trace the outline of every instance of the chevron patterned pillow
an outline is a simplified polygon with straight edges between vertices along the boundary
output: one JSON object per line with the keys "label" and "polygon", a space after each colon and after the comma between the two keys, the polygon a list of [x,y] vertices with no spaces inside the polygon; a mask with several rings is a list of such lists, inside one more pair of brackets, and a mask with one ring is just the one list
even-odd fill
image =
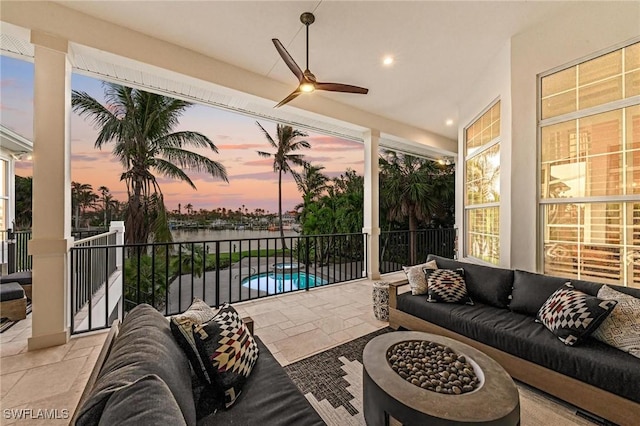
{"label": "chevron patterned pillow", "polygon": [[604,284],[597,293],[598,297],[607,300],[616,300],[618,303],[610,314],[592,334],[594,338],[623,351],[627,352],[636,357],[640,358],[640,299],[615,290]]}
{"label": "chevron patterned pillow", "polygon": [[568,281],[564,286],[555,291],[542,306],[538,312],[536,321],[540,322],[565,344],[569,346],[575,345],[592,334],[612,311],[618,302],[614,300],[604,300],[587,294],[575,289]]}
{"label": "chevron patterned pillow", "polygon": [[213,392],[216,401],[223,402],[222,406],[228,408],[232,406],[238,397],[258,358],[259,352],[257,344],[253,337],[237,312],[231,305],[225,303],[211,321],[194,327],[193,333],[200,358],[206,369],[209,376],[213,379],[208,391]]}
{"label": "chevron patterned pillow", "polygon": [[427,279],[428,287],[428,302],[433,302],[456,303],[474,305],[468,294],[464,277],[464,269],[461,268],[452,270],[450,269],[438,269],[434,270],[426,268],[423,271]]}

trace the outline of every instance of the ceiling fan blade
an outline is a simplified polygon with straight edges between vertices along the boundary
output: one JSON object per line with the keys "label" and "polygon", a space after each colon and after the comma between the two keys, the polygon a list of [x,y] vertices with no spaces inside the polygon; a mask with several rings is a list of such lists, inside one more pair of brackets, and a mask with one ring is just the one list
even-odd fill
{"label": "ceiling fan blade", "polygon": [[275,106],[273,107],[276,108],[277,108],[289,102],[294,99],[301,93],[299,89],[297,89],[294,91],[284,99]]}
{"label": "ceiling fan blade", "polygon": [[294,74],[301,83],[304,78],[303,72],[287,51],[281,42],[277,39],[271,39],[281,57],[289,68]]}
{"label": "ceiling fan blade", "polygon": [[368,94],[368,89],[360,87],[345,84],[335,83],[327,83],[315,82],[315,90],[321,90],[339,92],[353,93],[360,94]]}

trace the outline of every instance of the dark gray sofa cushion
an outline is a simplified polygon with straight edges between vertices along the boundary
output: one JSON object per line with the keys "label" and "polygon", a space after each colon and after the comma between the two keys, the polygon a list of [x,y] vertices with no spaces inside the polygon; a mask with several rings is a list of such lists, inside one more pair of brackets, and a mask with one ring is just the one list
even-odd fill
{"label": "dark gray sofa cushion", "polygon": [[[219,410],[215,413],[198,420],[198,425],[265,425],[310,425],[325,425],[324,422],[259,338],[255,336],[260,355],[255,366],[235,404],[228,410]],[[206,407],[200,406],[199,410],[206,411]]]}
{"label": "dark gray sofa cushion", "polygon": [[[637,402],[640,402],[640,361],[631,355],[590,338],[578,346],[572,347],[563,344],[541,324],[535,322],[534,317],[479,303],[474,306],[455,304],[430,304],[422,297],[406,293],[398,296],[398,309],[503,351]],[[439,308],[436,313],[433,308]]]}
{"label": "dark gray sofa cushion", "polygon": [[186,425],[178,404],[165,383],[156,375],[146,375],[132,383],[116,390],[107,401],[100,420],[100,425],[110,426],[115,425],[121,426],[160,425],[173,425],[177,426]]}
{"label": "dark gray sofa cushion", "polygon": [[508,305],[513,283],[514,274],[512,270],[491,267],[463,262],[458,261],[430,254],[426,261],[435,260],[439,268],[452,269],[463,268],[465,271],[465,280],[468,292],[471,298],[474,302],[478,301],[484,303],[500,308],[506,308]]}
{"label": "dark gray sofa cushion", "polygon": [[[549,276],[545,275],[518,270],[516,270],[514,274],[512,298],[509,307],[512,311],[529,315],[535,317],[537,313],[547,299],[558,289],[563,286],[566,282],[570,282],[576,289],[595,297],[603,284],[589,281]],[[640,289],[631,288],[608,284],[612,288],[618,291],[640,298]]]}
{"label": "dark gray sofa cushion", "polygon": [[[157,375],[168,387],[180,408],[184,420],[189,426],[196,423],[195,403],[193,399],[190,367],[187,357],[173,338],[168,321],[154,307],[144,304],[136,307],[128,313],[122,324],[109,356],[104,365],[93,389],[92,394],[80,410],[77,425],[92,425],[97,423],[108,400],[117,389],[126,386],[147,375]],[[135,405],[131,405],[131,409],[136,409]]]}
{"label": "dark gray sofa cushion", "polygon": [[12,300],[21,299],[25,297],[24,291],[20,284],[16,282],[7,282],[0,285],[0,301],[5,302],[3,301],[8,301]]}

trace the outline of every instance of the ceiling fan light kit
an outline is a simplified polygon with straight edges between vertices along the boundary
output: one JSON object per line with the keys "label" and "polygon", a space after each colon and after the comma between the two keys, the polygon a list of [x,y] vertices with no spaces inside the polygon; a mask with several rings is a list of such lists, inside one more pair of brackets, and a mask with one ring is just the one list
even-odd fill
{"label": "ceiling fan light kit", "polygon": [[319,90],[349,93],[364,94],[368,94],[368,89],[356,86],[338,83],[328,83],[318,82],[315,76],[309,69],[309,26],[315,22],[315,16],[309,12],[305,12],[300,16],[300,20],[306,27],[306,70],[303,72],[287,51],[283,44],[277,39],[271,39],[275,47],[285,63],[298,79],[299,83],[298,87],[284,99],[275,106],[275,109],[289,102],[302,93],[310,93]]}

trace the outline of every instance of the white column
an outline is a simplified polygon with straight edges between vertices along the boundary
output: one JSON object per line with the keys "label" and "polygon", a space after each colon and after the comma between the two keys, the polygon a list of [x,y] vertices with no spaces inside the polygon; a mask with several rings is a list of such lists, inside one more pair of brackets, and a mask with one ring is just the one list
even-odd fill
{"label": "white column", "polygon": [[69,339],[68,292],[68,253],[73,241],[70,234],[71,209],[70,194],[70,144],[69,133],[71,98],[71,68],[67,57],[68,41],[43,33],[32,31],[31,42],[35,45],[34,66],[34,141],[33,182],[33,235],[28,249],[33,258],[32,336],[28,342],[29,350],[64,344]]}
{"label": "white column", "polygon": [[367,274],[370,279],[380,279],[379,256],[379,238],[380,234],[379,221],[379,146],[380,131],[372,129],[363,135],[365,151],[364,166],[364,222],[363,233],[367,233],[368,251],[366,254],[367,258]]}

